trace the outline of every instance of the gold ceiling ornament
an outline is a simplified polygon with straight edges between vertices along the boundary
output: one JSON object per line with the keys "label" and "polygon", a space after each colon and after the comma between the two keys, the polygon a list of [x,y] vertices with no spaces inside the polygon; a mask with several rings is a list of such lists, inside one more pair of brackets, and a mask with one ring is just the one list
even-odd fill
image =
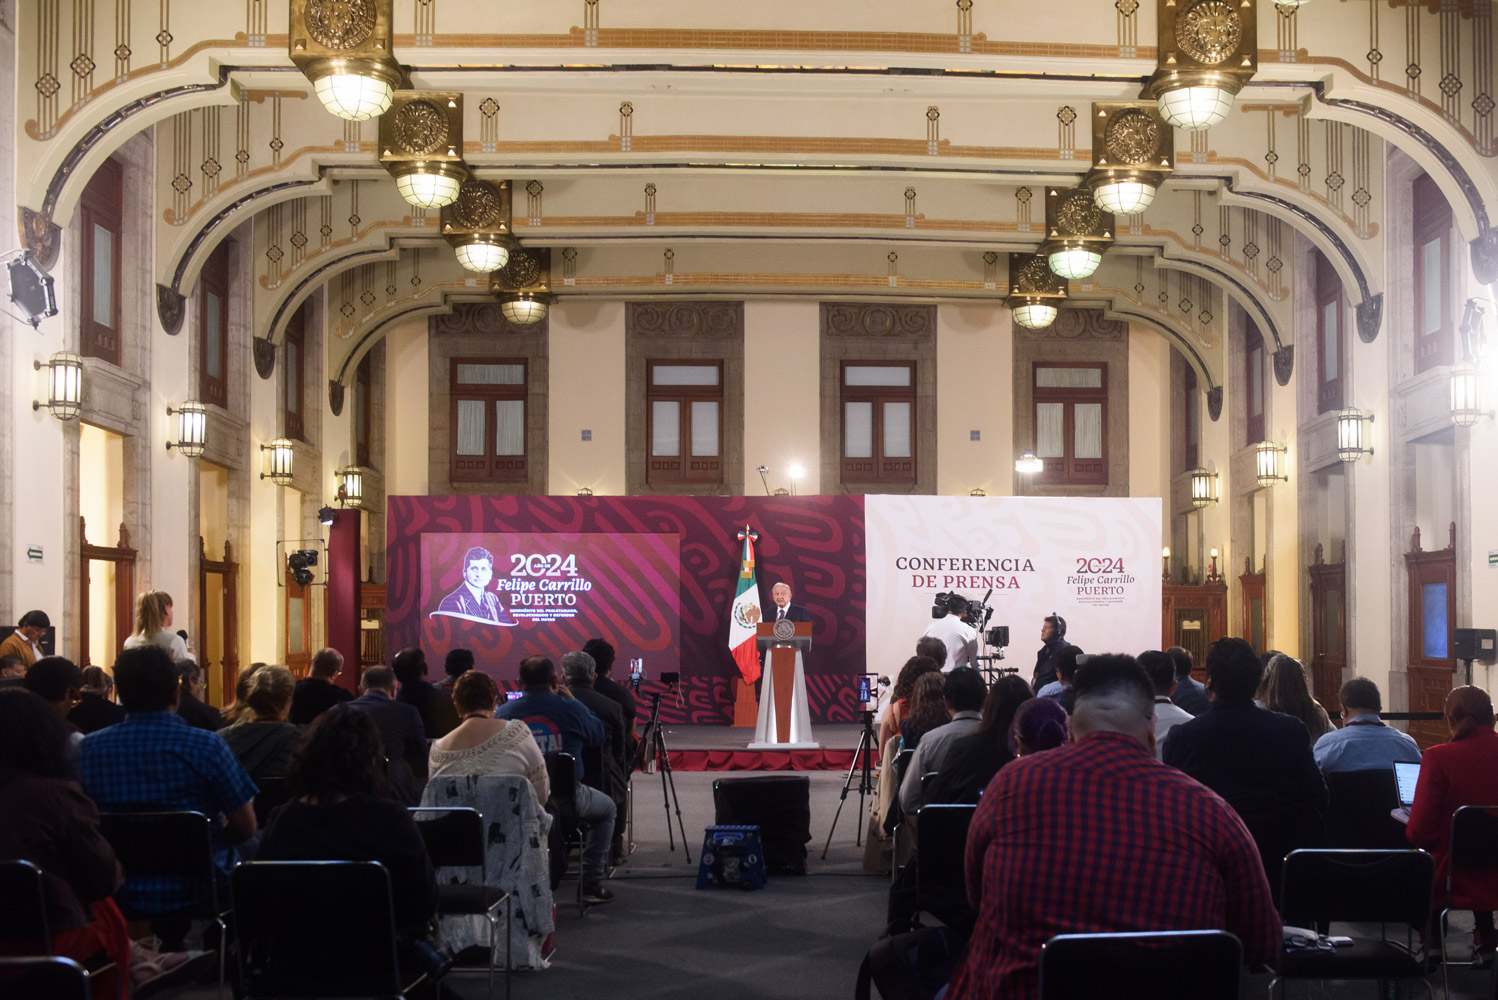
{"label": "gold ceiling ornament", "polygon": [[1157,70],[1145,88],[1144,96],[1155,100],[1163,118],[1170,125],[1189,130],[1206,130],[1225,120],[1235,96],[1257,71],[1257,0],[1159,0]]}
{"label": "gold ceiling ornament", "polygon": [[456,200],[441,210],[441,229],[444,239],[454,248],[459,262],[465,269],[487,274],[507,266],[514,241],[511,230],[511,189],[509,180],[493,182],[470,177],[460,187]]}
{"label": "gold ceiling ornament", "polygon": [[1047,186],[1045,199],[1046,237],[1041,249],[1051,271],[1065,279],[1076,280],[1090,277],[1100,265],[1103,254],[1114,240],[1115,217],[1098,207],[1091,189],[1083,187],[1069,189]]}
{"label": "gold ceiling ornament", "polygon": [[402,90],[395,93],[389,108],[379,119],[379,141],[380,161],[395,178],[402,198],[412,205],[429,209],[450,205],[456,200],[468,172],[462,157],[463,141],[462,93]]}
{"label": "gold ceiling ornament", "polygon": [[1151,204],[1160,186],[1173,169],[1175,159],[1173,130],[1153,101],[1098,102],[1091,105],[1093,164],[1082,185],[1091,190],[1097,206],[1104,212],[1125,215],[1142,212]]}
{"label": "gold ceiling ornament", "polygon": [[288,42],[289,55],[299,70],[313,83],[317,96],[328,111],[346,120],[361,121],[381,114],[390,107],[395,88],[400,85],[405,73],[393,57],[392,0],[290,0]]}
{"label": "gold ceiling ornament", "polygon": [[1012,310],[1015,322],[1028,329],[1044,329],[1053,323],[1059,312],[1059,307],[1068,297],[1067,280],[1053,272],[1045,254],[1013,253],[1009,254],[1009,294],[1005,304]]}
{"label": "gold ceiling ornament", "polygon": [[502,314],[514,325],[532,325],[546,317],[550,304],[556,300],[551,291],[550,248],[521,248],[517,245],[512,248],[505,266],[491,274],[489,288],[498,300]]}

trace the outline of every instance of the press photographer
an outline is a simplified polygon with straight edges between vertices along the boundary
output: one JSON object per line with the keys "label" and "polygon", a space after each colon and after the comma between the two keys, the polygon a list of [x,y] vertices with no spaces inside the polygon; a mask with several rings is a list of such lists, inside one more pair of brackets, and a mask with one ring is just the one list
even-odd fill
{"label": "press photographer", "polygon": [[976,658],[978,654],[978,628],[969,621],[971,606],[969,599],[955,592],[937,593],[932,612],[935,619],[922,636],[939,638],[945,645],[948,654],[941,670],[945,673],[960,667],[977,667]]}

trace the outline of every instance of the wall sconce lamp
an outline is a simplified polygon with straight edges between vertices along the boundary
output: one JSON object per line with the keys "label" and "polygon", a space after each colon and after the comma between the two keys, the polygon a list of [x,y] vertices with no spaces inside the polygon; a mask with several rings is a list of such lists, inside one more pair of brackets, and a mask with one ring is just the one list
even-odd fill
{"label": "wall sconce lamp", "polygon": [[1190,471],[1190,500],[1193,508],[1200,510],[1219,501],[1218,474],[1199,467]]}
{"label": "wall sconce lamp", "polygon": [[1284,465],[1287,448],[1269,441],[1262,441],[1256,447],[1256,471],[1257,481],[1260,487],[1269,488],[1280,482],[1288,481],[1288,472],[1284,470]]}
{"label": "wall sconce lamp", "polygon": [[1218,547],[1214,546],[1209,549],[1210,563],[1210,567],[1206,580],[1210,583],[1216,583],[1221,582],[1222,578],[1218,572],[1217,567],[1217,561],[1221,552]]}
{"label": "wall sconce lamp", "polygon": [[1339,411],[1337,418],[1337,447],[1339,459],[1345,463],[1356,462],[1365,455],[1369,456],[1373,455],[1373,448],[1366,440],[1364,425],[1375,420],[1372,414],[1365,415],[1355,408],[1349,407]]}
{"label": "wall sconce lamp", "polygon": [[260,451],[269,453],[269,472],[260,473],[260,479],[270,478],[276,485],[285,486],[291,485],[293,478],[294,449],[291,440],[284,438],[278,438],[266,444],[261,444]]}
{"label": "wall sconce lamp", "polygon": [[1029,475],[1037,474],[1043,470],[1043,460],[1037,457],[1031,449],[1025,449],[1020,458],[1016,460],[1015,465],[1016,472]]}
{"label": "wall sconce lamp", "polygon": [[33,361],[34,370],[48,369],[49,397],[46,404],[33,400],[33,411],[39,410],[45,405],[54,416],[63,421],[77,419],[81,412],[81,395],[83,375],[83,360],[79,355],[68,352],[54,353],[47,362]]}
{"label": "wall sconce lamp", "polygon": [[1171,550],[1169,546],[1163,546],[1161,551],[1162,559],[1162,581],[1168,585],[1171,581],[1170,572],[1170,562]]}
{"label": "wall sconce lamp", "polygon": [[1494,412],[1482,410],[1479,373],[1476,362],[1485,353],[1487,345],[1481,322],[1485,312],[1482,303],[1494,304],[1491,300],[1473,297],[1467,300],[1459,331],[1461,337],[1462,359],[1452,367],[1450,379],[1451,419],[1456,426],[1473,427],[1484,415],[1492,417]]}
{"label": "wall sconce lamp", "polygon": [[363,491],[363,480],[362,469],[356,465],[351,465],[336,471],[337,482],[336,499],[340,506],[345,508],[361,506]]}
{"label": "wall sconce lamp", "polygon": [[198,458],[204,453],[206,445],[206,407],[201,401],[187,400],[175,408],[168,406],[166,410],[168,417],[177,416],[177,441],[166,441],[166,449],[177,448],[182,455],[189,458]]}

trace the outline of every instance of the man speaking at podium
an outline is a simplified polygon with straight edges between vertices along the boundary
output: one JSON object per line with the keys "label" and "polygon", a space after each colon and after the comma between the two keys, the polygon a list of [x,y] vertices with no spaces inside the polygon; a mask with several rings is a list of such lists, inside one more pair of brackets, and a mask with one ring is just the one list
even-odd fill
{"label": "man speaking at podium", "polygon": [[809,622],[813,620],[805,607],[792,603],[792,589],[784,582],[777,582],[772,589],[773,610],[766,616],[765,620],[772,622],[784,619],[794,622]]}

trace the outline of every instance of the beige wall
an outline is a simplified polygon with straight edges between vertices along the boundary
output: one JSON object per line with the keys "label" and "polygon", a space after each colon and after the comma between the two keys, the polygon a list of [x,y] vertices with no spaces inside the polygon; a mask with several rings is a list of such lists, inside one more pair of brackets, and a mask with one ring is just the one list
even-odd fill
{"label": "beige wall", "polygon": [[425,495],[428,491],[428,376],[427,319],[419,318],[394,327],[386,334],[385,443],[384,471],[387,495]]}
{"label": "beige wall", "polygon": [[[1131,326],[1129,336],[1129,471],[1130,495],[1135,497],[1156,496],[1168,498],[1170,463],[1169,432],[1170,346],[1157,332],[1140,326]],[[1162,538],[1170,538],[1170,507],[1168,499],[1162,504]]]}
{"label": "beige wall", "polygon": [[818,355],[819,306],[815,301],[746,301],[744,309],[744,480],[746,494],[760,494],[764,488],[757,470],[762,465],[769,467],[768,480],[770,488],[792,488],[788,469],[798,463],[804,472],[796,487],[797,493],[809,495],[821,492],[818,434],[820,405]]}
{"label": "beige wall", "polygon": [[[1265,430],[1267,439],[1289,446],[1283,458],[1282,470],[1289,470],[1292,481],[1280,483],[1262,492],[1268,513],[1266,588],[1267,618],[1266,645],[1296,658],[1301,656],[1300,604],[1299,595],[1305,570],[1300,549],[1298,499],[1294,479],[1298,475],[1299,461],[1296,430],[1298,424],[1296,383],[1293,377],[1283,388],[1271,374],[1266,373],[1266,388],[1269,393]],[[1266,353],[1273,345],[1266,343]]]}
{"label": "beige wall", "polygon": [[[937,320],[937,492],[944,495],[967,495],[977,487],[990,496],[1011,494],[1013,478],[1013,414],[1008,397],[1013,355],[1011,311],[996,304],[939,305]],[[979,441],[971,441],[973,430],[979,431]]]}
{"label": "beige wall", "polygon": [[[626,492],[625,436],[625,336],[623,303],[589,300],[561,301],[549,311],[548,493],[567,496],[586,486],[597,495],[618,495]],[[590,431],[590,441],[582,440],[584,430]]]}
{"label": "beige wall", "polygon": [[[101,545],[115,545],[123,515],[123,439],[118,435],[84,423],[80,429],[80,514],[85,518],[91,543]],[[126,636],[115,634],[114,606],[116,577],[113,563],[95,562],[89,568],[90,627],[88,640],[91,664],[108,667],[113,665],[115,651]]]}

